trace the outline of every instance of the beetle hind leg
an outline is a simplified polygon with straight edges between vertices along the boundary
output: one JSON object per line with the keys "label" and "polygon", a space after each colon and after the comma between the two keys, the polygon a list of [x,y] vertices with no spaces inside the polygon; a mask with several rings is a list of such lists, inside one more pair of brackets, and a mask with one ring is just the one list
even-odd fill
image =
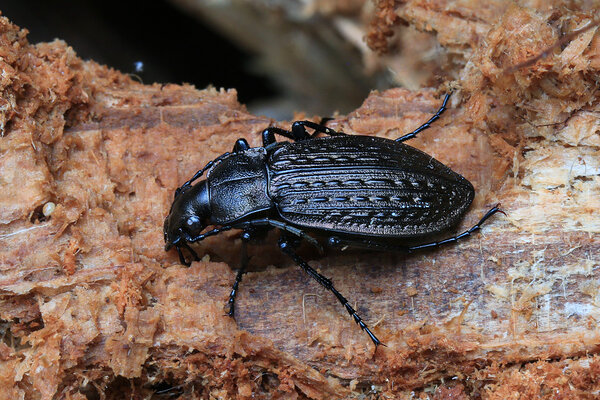
{"label": "beetle hind leg", "polygon": [[455,236],[439,241],[422,244],[406,248],[407,251],[411,252],[417,250],[434,248],[439,247],[446,244],[456,242],[461,239],[471,236],[475,231],[480,230],[481,227],[486,220],[496,213],[499,212],[506,215],[505,212],[500,209],[498,204],[487,212],[477,223],[469,229]]}
{"label": "beetle hind leg", "polygon": [[306,262],[296,254],[291,245],[283,236],[279,243],[280,249],[287,255],[309,275],[325,288],[332,292],[362,330],[366,332],[377,348],[377,346],[381,345],[385,346],[371,331],[358,314],[343,295],[335,289],[331,280],[320,274],[315,270]]}

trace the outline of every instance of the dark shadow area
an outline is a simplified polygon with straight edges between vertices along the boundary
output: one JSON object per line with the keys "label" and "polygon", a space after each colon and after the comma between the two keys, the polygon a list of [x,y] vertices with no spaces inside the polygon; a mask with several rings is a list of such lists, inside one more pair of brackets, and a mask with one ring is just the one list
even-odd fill
{"label": "dark shadow area", "polygon": [[144,83],[190,83],[201,89],[210,86],[238,89],[240,103],[247,103],[269,98],[277,94],[273,84],[265,77],[251,72],[248,67],[253,56],[243,51],[199,21],[184,13],[167,1],[136,2],[131,0],[81,1],[58,0],[50,2],[42,0],[4,0],[0,5],[0,11],[14,23],[29,30],[28,40],[32,43],[52,41],[57,38],[66,41],[83,60],[91,60],[140,77]]}

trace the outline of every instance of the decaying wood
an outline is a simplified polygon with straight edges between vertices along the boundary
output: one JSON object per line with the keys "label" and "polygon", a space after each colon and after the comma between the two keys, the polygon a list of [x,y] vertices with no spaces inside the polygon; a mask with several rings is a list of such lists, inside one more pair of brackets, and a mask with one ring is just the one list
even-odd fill
{"label": "decaying wood", "polygon": [[[80,398],[98,396],[121,398],[127,395],[214,398],[320,398],[417,396],[507,398],[519,392],[528,398],[562,396],[592,398],[599,388],[600,350],[598,271],[600,184],[600,106],[597,83],[600,66],[600,35],[592,28],[552,54],[516,72],[506,70],[547,48],[560,36],[544,15],[512,5],[473,52],[456,82],[450,108],[435,126],[410,142],[470,179],[478,191],[473,206],[458,230],[472,225],[488,207],[499,202],[508,215],[496,215],[477,236],[458,245],[411,255],[348,251],[319,257],[305,250],[303,254],[349,298],[386,346],[375,350],[369,339],[358,329],[334,298],[276,251],[274,235],[251,249],[253,271],[245,276],[238,299],[236,322],[223,314],[238,259],[240,241],[234,232],[211,238],[198,247],[206,257],[188,269],[179,265],[176,254],[163,252],[162,224],[176,187],[210,159],[229,150],[239,136],[259,146],[261,130],[274,122],[248,113],[237,101],[235,91],[141,84],[116,71],[80,59],[62,42],[30,46],[24,32],[0,18],[0,179],[0,315],[3,335],[0,344],[0,393],[7,398]],[[370,95],[358,110],[329,123],[346,133],[397,137],[422,123],[440,104],[442,91],[394,89]],[[563,29],[577,29],[591,19],[579,14],[580,19]],[[50,201],[57,207],[47,218],[41,208]]]}

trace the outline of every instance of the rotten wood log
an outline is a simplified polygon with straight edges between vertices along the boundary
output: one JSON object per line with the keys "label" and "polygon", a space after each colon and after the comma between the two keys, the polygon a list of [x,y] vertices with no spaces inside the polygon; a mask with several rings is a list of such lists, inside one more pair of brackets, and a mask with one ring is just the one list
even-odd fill
{"label": "rotten wood log", "polygon": [[[179,265],[176,254],[163,252],[162,228],[175,188],[211,159],[230,149],[237,138],[244,137],[254,146],[260,144],[260,131],[275,122],[249,114],[236,100],[236,92],[171,85],[143,85],[118,72],[78,58],[63,42],[29,45],[25,34],[4,18],[0,19],[0,155],[0,315],[3,334],[0,346],[0,393],[7,398],[121,398],[126,395],[217,398],[328,398],[424,395],[505,398],[518,392],[548,398],[558,391],[565,396],[592,396],[600,389],[595,378],[600,368],[598,260],[600,222],[599,105],[596,81],[600,67],[600,38],[595,28],[575,39],[563,49],[521,70],[504,72],[556,41],[556,32],[530,10],[512,7],[465,70],[464,77],[452,85],[455,91],[449,110],[434,127],[410,142],[468,178],[478,190],[473,206],[457,231],[472,225],[490,205],[500,202],[507,215],[490,220],[479,235],[456,246],[411,255],[349,251],[318,257],[305,251],[312,265],[334,281],[388,346],[376,350],[333,297],[277,252],[274,236],[251,248],[253,271],[242,280],[235,322],[223,314],[237,264],[240,242],[235,232],[211,238],[198,247],[206,257],[189,268]],[[330,123],[330,127],[349,133],[395,138],[424,122],[440,105],[442,91],[394,89],[370,95],[359,109]],[[44,204],[54,203],[53,213],[44,215]],[[522,38],[535,38],[534,46]]]}

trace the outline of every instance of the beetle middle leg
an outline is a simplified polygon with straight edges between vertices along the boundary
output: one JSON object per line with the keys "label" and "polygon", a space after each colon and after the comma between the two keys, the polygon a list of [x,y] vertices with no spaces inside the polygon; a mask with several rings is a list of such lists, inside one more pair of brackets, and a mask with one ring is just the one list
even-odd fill
{"label": "beetle middle leg", "polygon": [[378,345],[385,345],[375,336],[343,295],[335,289],[331,280],[325,277],[312,268],[309,264],[296,254],[293,248],[293,245],[289,239],[282,235],[279,244],[280,249],[305,271],[311,277],[324,287],[333,293],[339,301],[345,308],[362,330],[366,332],[377,348]]}
{"label": "beetle middle leg", "polygon": [[242,233],[241,238],[242,242],[240,267],[237,272],[236,276],[229,298],[228,302],[229,308],[227,315],[230,317],[234,317],[235,311],[235,299],[237,294],[238,288],[243,276],[246,271],[248,264],[248,258],[247,249],[248,243],[252,238],[252,233],[255,232],[251,229],[247,229]]}
{"label": "beetle middle leg", "polygon": [[[319,124],[309,121],[297,121],[292,124],[292,130],[290,131],[276,127],[270,127],[265,129],[262,134],[263,140],[263,147],[276,142],[275,138],[275,134],[280,135],[292,140],[297,141],[312,139],[320,132],[330,136],[340,136],[345,135],[345,133],[336,131],[321,124]],[[313,129],[315,133],[310,134],[306,131],[306,127]]]}
{"label": "beetle middle leg", "polygon": [[239,224],[239,227],[245,229],[248,227],[267,226],[273,227],[289,233],[297,237],[305,240],[315,247],[322,255],[324,253],[323,248],[319,242],[319,241],[307,234],[303,231],[293,226],[280,221],[268,218],[261,218],[263,219],[258,219]]}
{"label": "beetle middle leg", "polygon": [[426,122],[412,132],[404,135],[396,139],[397,142],[402,142],[414,138],[417,134],[426,129],[430,128],[431,124],[435,121],[440,118],[440,117],[446,109],[446,106],[451,94],[451,93],[446,94],[444,99],[442,105],[434,115]]}

